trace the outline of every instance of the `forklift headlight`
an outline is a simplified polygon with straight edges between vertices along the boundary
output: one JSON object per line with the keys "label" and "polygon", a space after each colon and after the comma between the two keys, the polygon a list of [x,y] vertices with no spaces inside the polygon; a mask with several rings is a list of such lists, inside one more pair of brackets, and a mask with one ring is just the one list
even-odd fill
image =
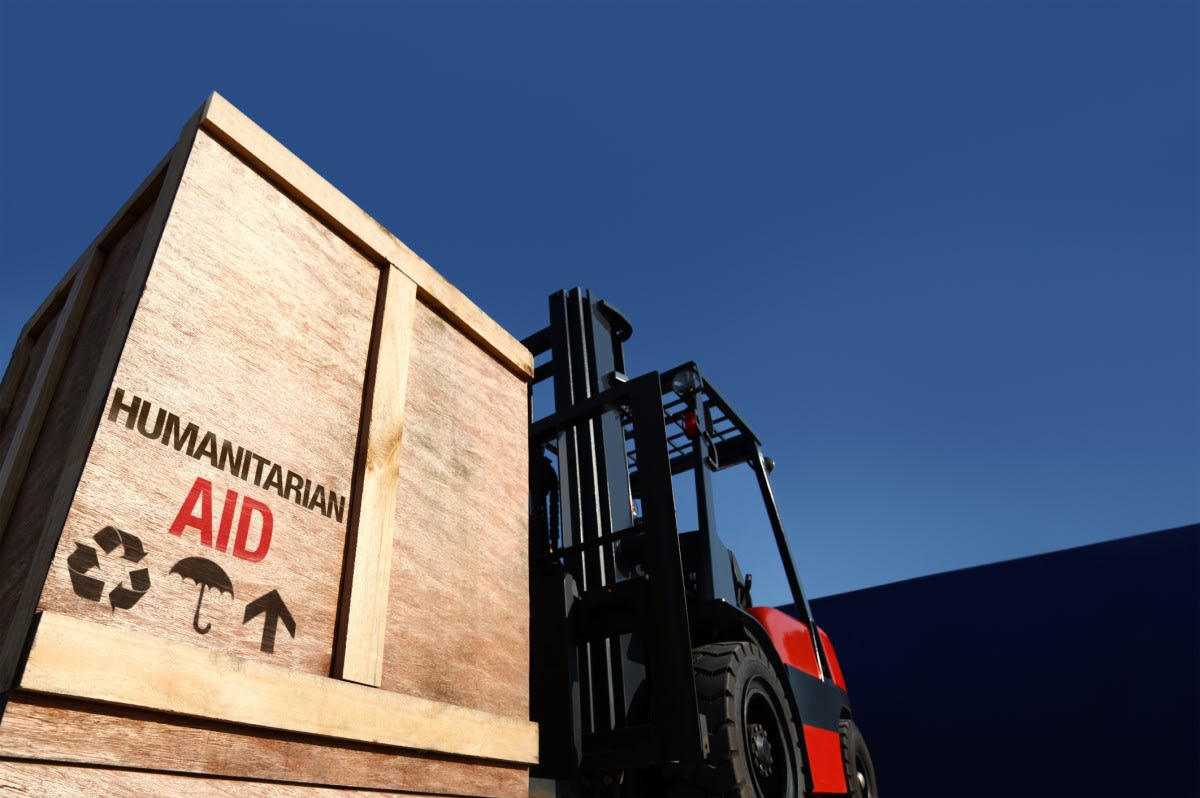
{"label": "forklift headlight", "polygon": [[702,380],[697,370],[689,367],[681,370],[675,374],[672,380],[672,390],[681,397],[686,397],[700,390],[702,386]]}

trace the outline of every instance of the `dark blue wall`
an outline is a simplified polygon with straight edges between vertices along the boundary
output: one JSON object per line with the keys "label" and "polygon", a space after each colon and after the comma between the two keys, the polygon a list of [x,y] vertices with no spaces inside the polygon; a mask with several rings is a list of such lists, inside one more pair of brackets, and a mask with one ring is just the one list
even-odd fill
{"label": "dark blue wall", "polygon": [[837,647],[858,721],[872,752],[884,798],[907,796],[1200,796],[1200,524],[1038,556],[930,576],[812,601],[814,615]]}

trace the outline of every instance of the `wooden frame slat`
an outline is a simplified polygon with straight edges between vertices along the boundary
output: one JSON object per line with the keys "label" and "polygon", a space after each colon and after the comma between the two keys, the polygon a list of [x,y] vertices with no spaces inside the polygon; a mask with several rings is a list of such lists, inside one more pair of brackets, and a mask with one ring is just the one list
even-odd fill
{"label": "wooden frame slat", "polygon": [[351,562],[345,626],[338,677],[378,688],[382,681],[398,477],[411,345],[417,293],[416,283],[391,264],[384,267],[381,291],[383,298],[382,317],[372,371],[368,429],[362,468],[358,517],[351,522],[353,539],[347,551]]}
{"label": "wooden frame slat", "polygon": [[314,735],[491,760],[531,765],[537,762],[537,725],[532,722],[384,691],[340,680],[321,677],[52,613],[42,613],[20,684],[22,690]]}

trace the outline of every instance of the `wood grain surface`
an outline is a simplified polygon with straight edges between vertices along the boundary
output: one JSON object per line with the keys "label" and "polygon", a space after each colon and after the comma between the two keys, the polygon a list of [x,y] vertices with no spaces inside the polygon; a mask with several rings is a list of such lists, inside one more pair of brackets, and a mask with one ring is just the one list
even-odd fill
{"label": "wood grain surface", "polygon": [[359,499],[351,528],[352,540],[347,549],[350,561],[343,590],[345,634],[334,675],[374,687],[381,684],[392,559],[398,476],[403,435],[412,333],[416,301],[416,285],[400,271],[388,265],[383,271],[382,306],[368,383],[371,395],[361,471]]}
{"label": "wood grain surface", "polygon": [[432,310],[418,305],[410,360],[404,444],[402,448],[383,688],[514,717],[528,717],[527,447],[527,410],[525,384]]}

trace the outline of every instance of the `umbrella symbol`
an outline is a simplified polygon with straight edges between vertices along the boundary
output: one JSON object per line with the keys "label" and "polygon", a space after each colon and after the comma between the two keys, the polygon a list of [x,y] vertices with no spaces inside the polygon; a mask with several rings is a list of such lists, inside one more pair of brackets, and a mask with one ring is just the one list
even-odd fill
{"label": "umbrella symbol", "polygon": [[177,573],[185,580],[191,579],[201,587],[193,621],[194,629],[200,634],[207,634],[211,628],[211,623],[206,624],[202,629],[199,623],[200,610],[206,588],[211,588],[234,597],[234,591],[230,578],[219,565],[205,558],[199,557],[188,557],[179,561],[170,569],[169,573]]}

